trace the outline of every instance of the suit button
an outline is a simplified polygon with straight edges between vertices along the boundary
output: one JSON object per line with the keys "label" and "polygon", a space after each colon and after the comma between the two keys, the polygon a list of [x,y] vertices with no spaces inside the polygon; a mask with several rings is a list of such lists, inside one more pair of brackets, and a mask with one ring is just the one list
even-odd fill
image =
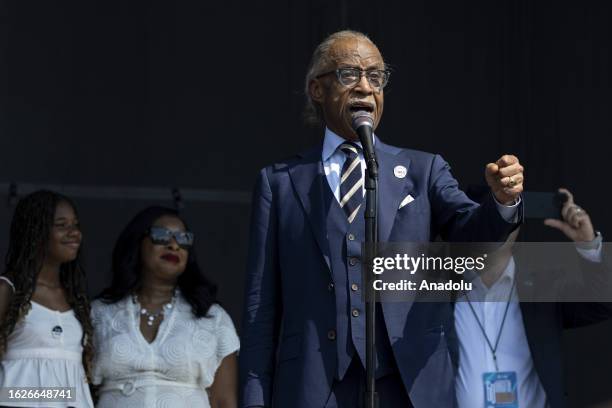
{"label": "suit button", "polygon": [[359,288],[358,284],[354,283],[351,286],[351,290],[353,291],[357,291]]}
{"label": "suit button", "polygon": [[334,283],[332,282],[330,282],[328,286],[328,290],[331,291],[335,290],[334,289]]}
{"label": "suit button", "polygon": [[354,234],[350,233],[348,235],[348,240],[350,241],[354,241],[355,239],[355,238]]}
{"label": "suit button", "polygon": [[334,341],[336,338],[336,331],[332,329],[328,331],[327,336],[330,341]]}
{"label": "suit button", "polygon": [[349,265],[352,266],[356,265],[358,261],[357,258],[352,257],[352,258],[349,259]]}
{"label": "suit button", "polygon": [[355,317],[359,317],[360,314],[359,311],[360,310],[354,309],[352,311],[352,316]]}

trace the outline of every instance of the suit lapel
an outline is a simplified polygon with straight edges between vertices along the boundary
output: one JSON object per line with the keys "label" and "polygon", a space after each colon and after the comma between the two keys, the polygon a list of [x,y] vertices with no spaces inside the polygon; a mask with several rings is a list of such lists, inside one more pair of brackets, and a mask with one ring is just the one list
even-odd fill
{"label": "suit lapel", "polygon": [[[413,189],[413,185],[410,175],[410,160],[400,154],[401,149],[388,146],[377,139],[375,147],[379,166],[378,198],[378,222],[379,242],[387,242],[391,234],[400,203]],[[414,293],[410,292],[410,299],[405,302],[382,302],[383,315],[389,334],[392,343],[403,334],[406,317],[413,305]],[[403,166],[408,170],[405,177],[395,177],[395,170],[396,166]]]}
{"label": "suit lapel", "polygon": [[[321,145],[300,155],[298,160],[287,168],[294,188],[299,198],[315,236],[318,245],[331,273],[330,251],[327,236],[327,220],[331,207],[335,202],[328,185],[321,160]],[[400,203],[413,189],[410,174],[410,160],[400,155],[401,149],[389,146],[376,139],[376,151],[379,164],[379,184],[378,188],[379,204],[378,226],[379,234],[379,242],[386,242],[389,238]],[[402,178],[395,176],[394,169],[398,166],[405,166],[408,174]]]}
{"label": "suit lapel", "polygon": [[[378,207],[378,221],[379,241],[384,242],[388,240],[392,230],[395,218],[402,200],[412,191],[413,187],[410,175],[410,160],[400,155],[401,150],[386,145],[377,139],[376,144],[376,153],[379,164]],[[401,178],[395,176],[394,171],[397,166],[402,166],[407,169],[407,173],[405,177]]]}
{"label": "suit lapel", "polygon": [[296,191],[313,232],[318,245],[331,274],[331,267],[329,243],[327,239],[326,222],[333,200],[328,199],[331,193],[328,185],[321,160],[321,148],[320,146],[300,155],[299,161],[294,164],[289,166],[288,171],[295,191]]}

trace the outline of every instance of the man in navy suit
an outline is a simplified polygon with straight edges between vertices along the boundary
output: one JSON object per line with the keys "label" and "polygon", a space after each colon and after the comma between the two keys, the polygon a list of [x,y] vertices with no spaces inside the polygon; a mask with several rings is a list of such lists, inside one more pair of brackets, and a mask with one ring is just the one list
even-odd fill
{"label": "man in navy suit", "polygon": [[[384,89],[389,75],[379,50],[364,34],[343,30],[328,37],[315,49],[306,79],[307,110],[326,125],[324,141],[311,150],[261,170],[254,193],[240,361],[241,407],[311,408],[360,407],[365,386],[365,319],[361,277],[361,243],[364,239],[363,177],[365,166],[360,144],[350,124],[355,111],[365,111],[371,115],[376,129],[383,111]],[[520,195],[523,183],[523,169],[516,157],[507,154],[486,166],[485,176],[492,192],[482,205],[475,204],[460,190],[445,161],[437,155],[389,146],[375,137],[375,149],[379,164],[379,241],[429,241],[437,236],[453,241],[503,241],[520,220]],[[451,341],[453,311],[449,303],[378,303],[376,386],[382,408],[400,407],[435,408],[453,407],[454,402],[454,360],[456,356],[456,342]]]}

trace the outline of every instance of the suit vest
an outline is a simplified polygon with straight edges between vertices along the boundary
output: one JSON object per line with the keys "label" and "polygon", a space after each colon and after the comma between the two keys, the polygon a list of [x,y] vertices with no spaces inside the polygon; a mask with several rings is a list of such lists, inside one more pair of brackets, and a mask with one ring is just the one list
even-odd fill
{"label": "suit vest", "polygon": [[[327,220],[327,237],[330,249],[330,257],[336,302],[337,357],[338,364],[337,379],[343,378],[353,358],[358,356],[364,368],[366,359],[366,338],[365,304],[363,300],[362,263],[362,244],[365,240],[365,222],[364,218],[365,200],[362,204],[353,222],[349,224],[345,213],[333,195],[324,178],[325,203],[330,209]],[[377,302],[376,309],[376,352],[377,360],[376,377],[380,378],[397,370],[383,317],[381,305]]]}

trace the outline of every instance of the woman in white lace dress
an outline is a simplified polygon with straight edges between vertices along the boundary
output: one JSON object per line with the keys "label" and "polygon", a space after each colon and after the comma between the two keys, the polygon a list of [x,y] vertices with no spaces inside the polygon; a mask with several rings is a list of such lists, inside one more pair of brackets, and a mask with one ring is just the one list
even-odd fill
{"label": "woman in white lace dress", "polygon": [[161,207],[150,207],[137,215],[124,230],[117,241],[113,254],[113,282],[92,305],[96,354],[93,382],[97,385],[99,398],[97,408],[207,407],[218,408],[237,408],[237,353],[239,342],[231,318],[215,301],[215,288],[199,270],[193,249],[193,234],[187,230],[185,224],[174,210]]}
{"label": "woman in white lace dress", "polygon": [[0,278],[0,389],[12,388],[71,387],[70,395],[64,391],[62,401],[51,402],[43,398],[33,401],[10,399],[11,395],[4,395],[0,400],[0,406],[23,407],[66,407],[93,408],[87,377],[92,359],[92,330],[89,314],[89,304],[85,293],[84,274],[80,267],[79,256],[82,236],[75,208],[68,198],[49,191],[38,191],[25,197],[18,203],[12,220],[5,272]]}

